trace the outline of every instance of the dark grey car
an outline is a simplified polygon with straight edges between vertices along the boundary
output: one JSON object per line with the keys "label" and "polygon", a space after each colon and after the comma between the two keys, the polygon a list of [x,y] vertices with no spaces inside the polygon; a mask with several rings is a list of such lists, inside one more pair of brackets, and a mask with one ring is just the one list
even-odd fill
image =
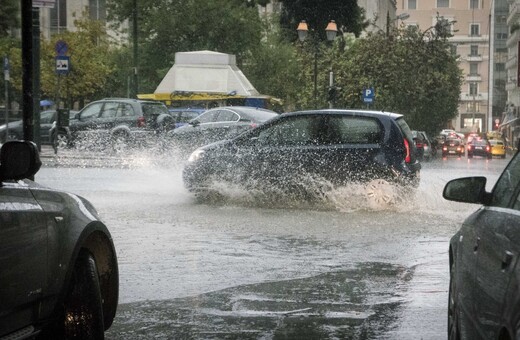
{"label": "dark grey car", "polygon": [[92,145],[111,146],[116,149],[145,144],[152,138],[174,128],[175,123],[166,106],[160,102],[121,98],[108,98],[93,102],[84,107],[76,116],[76,120],[70,127],[72,143],[88,146]]}
{"label": "dark grey car", "polygon": [[40,335],[47,339],[102,339],[104,331],[110,327],[114,319],[118,302],[119,280],[117,257],[111,235],[106,226],[100,220],[95,209],[90,202],[80,196],[41,186],[31,180],[41,165],[36,145],[31,142],[9,141],[0,148],[0,339],[25,339]]}
{"label": "dark grey car", "polygon": [[230,106],[214,108],[206,111],[194,119],[190,121],[187,125],[181,126],[169,133],[175,145],[193,152],[197,147],[217,141],[227,139],[235,136],[243,132],[251,129],[264,122],[277,116],[276,112],[270,110],[259,108],[244,106]]}
{"label": "dark grey car", "polygon": [[450,282],[448,312],[448,339],[520,339],[520,268],[518,259],[520,255],[520,155],[518,151],[499,178],[491,192],[486,192],[486,177],[469,177],[452,180],[446,184],[443,195],[446,199],[460,202],[484,204],[466,219],[459,230],[450,240],[449,257]]}
{"label": "dark grey car", "polygon": [[205,193],[210,191],[214,182],[222,181],[247,186],[253,185],[261,189],[274,187],[290,190],[300,190],[302,177],[312,177],[336,186],[352,182],[367,182],[377,179],[400,184],[417,186],[419,182],[419,173],[421,166],[416,157],[411,131],[401,115],[397,114],[360,110],[318,110],[283,114],[261,125],[234,138],[204,146],[193,152],[183,172],[184,181],[187,188],[196,193]]}

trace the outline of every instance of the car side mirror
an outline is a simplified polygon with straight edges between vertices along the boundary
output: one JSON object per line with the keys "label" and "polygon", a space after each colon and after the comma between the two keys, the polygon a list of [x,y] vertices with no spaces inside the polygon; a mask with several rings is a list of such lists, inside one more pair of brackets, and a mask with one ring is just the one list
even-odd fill
{"label": "car side mirror", "polygon": [[201,123],[197,120],[193,120],[188,123],[194,127],[201,125],[199,124]]}
{"label": "car side mirror", "polygon": [[448,182],[443,191],[443,197],[448,200],[467,203],[476,203],[487,204],[488,202],[489,195],[485,190],[485,186],[487,181],[486,177],[482,177],[468,177],[455,179]]}
{"label": "car side mirror", "polygon": [[8,141],[0,148],[0,183],[5,180],[19,180],[27,178],[32,178],[37,173],[41,166],[41,162],[38,150],[35,144],[29,141]]}

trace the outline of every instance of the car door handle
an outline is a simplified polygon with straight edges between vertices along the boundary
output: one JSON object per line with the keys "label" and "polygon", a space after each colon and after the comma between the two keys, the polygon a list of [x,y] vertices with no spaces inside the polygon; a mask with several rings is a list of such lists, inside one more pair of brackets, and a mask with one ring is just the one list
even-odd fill
{"label": "car door handle", "polygon": [[502,270],[504,270],[511,264],[513,257],[514,256],[512,252],[508,251],[505,251],[502,260]]}
{"label": "car door handle", "polygon": [[474,250],[475,253],[478,249],[480,244],[480,237],[477,237],[474,247],[473,251]]}

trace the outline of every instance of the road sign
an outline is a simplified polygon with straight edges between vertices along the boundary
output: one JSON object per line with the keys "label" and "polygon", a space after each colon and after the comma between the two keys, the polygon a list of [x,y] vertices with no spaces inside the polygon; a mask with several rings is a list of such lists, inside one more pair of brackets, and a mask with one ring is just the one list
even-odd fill
{"label": "road sign", "polygon": [[9,59],[6,55],[6,57],[4,57],[4,79],[5,81],[9,81],[10,79],[10,70]]}
{"label": "road sign", "polygon": [[68,74],[68,73],[70,69],[70,57],[68,56],[57,56],[55,60],[56,60],[56,73],[61,74]]}
{"label": "road sign", "polygon": [[64,56],[67,54],[68,50],[68,45],[65,41],[61,40],[60,40],[56,42],[55,47],[55,51],[57,56]]}
{"label": "road sign", "polygon": [[369,87],[371,88],[367,88],[363,89],[363,99],[364,103],[372,103],[374,100],[375,92],[373,87]]}

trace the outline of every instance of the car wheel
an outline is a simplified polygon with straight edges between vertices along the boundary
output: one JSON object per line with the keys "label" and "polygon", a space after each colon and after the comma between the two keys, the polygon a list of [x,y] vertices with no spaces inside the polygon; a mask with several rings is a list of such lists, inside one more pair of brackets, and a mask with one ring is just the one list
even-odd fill
{"label": "car wheel", "polygon": [[460,335],[458,321],[458,311],[456,303],[456,290],[454,276],[454,269],[455,265],[453,263],[450,269],[450,271],[449,297],[448,298],[448,340],[460,340]]}
{"label": "car wheel", "polygon": [[112,136],[111,145],[112,143],[112,149],[116,152],[123,152],[128,149],[128,145],[129,141],[128,135],[125,133],[117,133]]}
{"label": "car wheel", "polygon": [[381,208],[394,204],[396,200],[396,194],[395,187],[387,181],[383,179],[376,179],[369,182],[366,187],[366,197],[368,202],[372,207]]}
{"label": "car wheel", "polygon": [[79,255],[74,268],[68,293],[64,301],[63,328],[63,334],[66,339],[104,339],[104,329],[102,303],[96,263],[94,258],[90,252],[82,250]]}

